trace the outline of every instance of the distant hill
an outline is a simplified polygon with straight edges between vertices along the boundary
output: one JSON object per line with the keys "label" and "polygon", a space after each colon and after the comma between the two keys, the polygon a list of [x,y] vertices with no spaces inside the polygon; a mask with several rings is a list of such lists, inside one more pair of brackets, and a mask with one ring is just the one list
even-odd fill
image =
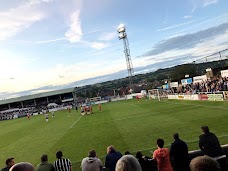
{"label": "distant hill", "polygon": [[[135,92],[139,92],[143,89],[149,89],[156,88],[164,83],[165,80],[175,81],[179,81],[184,78],[186,74],[190,75],[190,77],[192,77],[205,74],[207,68],[212,68],[214,72],[215,75],[220,74],[220,70],[227,69],[228,69],[228,59],[225,60],[217,61],[201,63],[197,64],[193,63],[189,64],[177,65],[178,66],[163,69],[159,69],[156,71],[143,74],[139,74],[134,76],[133,79],[135,86]],[[116,94],[121,94],[126,93],[129,89],[129,81],[127,76],[126,78],[116,79],[117,80],[108,81],[96,84],[83,86],[83,88],[79,93],[78,91],[77,96],[85,97],[93,97],[99,95],[105,96],[106,95],[113,95],[114,93],[114,89]]]}

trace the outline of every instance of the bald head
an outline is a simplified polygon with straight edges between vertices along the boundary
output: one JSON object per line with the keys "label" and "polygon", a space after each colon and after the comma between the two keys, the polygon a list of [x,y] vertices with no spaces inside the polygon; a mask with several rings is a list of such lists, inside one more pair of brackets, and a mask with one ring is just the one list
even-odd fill
{"label": "bald head", "polygon": [[25,162],[20,162],[22,163],[18,163],[11,167],[10,170],[11,171],[35,171],[34,167],[29,163]]}
{"label": "bald head", "polygon": [[199,156],[195,158],[191,161],[190,166],[191,171],[220,171],[220,167],[219,163],[215,160],[207,156]]}
{"label": "bald head", "polygon": [[115,171],[142,171],[140,164],[136,158],[134,156],[130,155],[126,155],[122,157],[118,160],[118,161],[116,165]]}

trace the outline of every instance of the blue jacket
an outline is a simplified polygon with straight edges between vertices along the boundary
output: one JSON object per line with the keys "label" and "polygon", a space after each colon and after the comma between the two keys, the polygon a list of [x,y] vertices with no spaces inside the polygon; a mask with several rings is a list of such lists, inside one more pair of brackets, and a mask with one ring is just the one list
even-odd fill
{"label": "blue jacket", "polygon": [[122,157],[122,154],[120,152],[116,151],[110,151],[110,153],[106,155],[105,163],[105,167],[108,168],[109,168],[110,171],[115,171],[116,164],[118,160]]}

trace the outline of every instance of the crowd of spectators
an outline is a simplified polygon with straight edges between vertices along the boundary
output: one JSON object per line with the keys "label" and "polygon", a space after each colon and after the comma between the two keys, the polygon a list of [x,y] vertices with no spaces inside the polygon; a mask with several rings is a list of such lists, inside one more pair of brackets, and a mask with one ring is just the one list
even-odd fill
{"label": "crowd of spectators", "polygon": [[22,108],[14,108],[0,111],[0,121],[3,120],[8,120],[22,117],[26,117],[27,115],[31,115],[45,113],[50,109],[54,109],[55,108],[57,109],[64,108],[66,107],[75,105],[75,103],[73,102],[69,102],[67,103],[61,103],[60,105],[52,106],[47,107],[47,105],[39,105],[41,106],[35,105],[30,105],[26,107]]}
{"label": "crowd of spectators", "polygon": [[[137,152],[135,157],[128,151],[123,155],[112,146],[108,146],[107,150],[107,154],[105,158],[105,164],[99,159],[97,154],[95,150],[90,150],[87,157],[83,158],[80,167],[82,171],[99,171],[108,169],[110,171],[227,171],[227,164],[226,157],[215,134],[210,132],[207,126],[201,126],[202,133],[199,137],[199,146],[205,156],[200,156],[195,158],[191,160],[188,151],[188,146],[184,141],[180,139],[178,133],[175,133],[173,136],[174,142],[171,144],[170,149],[164,147],[164,139],[157,139],[156,144],[157,144],[157,148],[153,153],[152,157],[148,157],[143,155],[140,151]],[[0,171],[68,171],[73,171],[72,162],[68,159],[63,157],[62,151],[57,151],[56,156],[57,160],[53,164],[48,162],[48,155],[41,155],[41,163],[34,168],[31,164],[25,162],[16,164],[14,158],[10,158],[6,160],[6,166]]]}
{"label": "crowd of spectators", "polygon": [[223,77],[215,77],[213,78],[206,80],[208,81],[196,82],[197,83],[186,84],[176,88],[170,88],[170,93],[176,93],[180,94],[182,93],[191,94],[195,94],[204,92],[211,93],[218,93],[222,91],[228,91],[228,79],[227,77],[221,78]]}

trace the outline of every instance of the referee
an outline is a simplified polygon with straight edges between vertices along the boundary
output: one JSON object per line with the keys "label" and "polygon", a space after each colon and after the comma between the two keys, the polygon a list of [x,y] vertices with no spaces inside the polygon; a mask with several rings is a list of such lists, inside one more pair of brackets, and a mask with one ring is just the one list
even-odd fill
{"label": "referee", "polygon": [[54,165],[55,171],[73,171],[72,165],[70,160],[68,159],[61,158],[63,157],[62,151],[58,151],[56,154],[56,156],[57,160],[55,161],[53,165]]}

